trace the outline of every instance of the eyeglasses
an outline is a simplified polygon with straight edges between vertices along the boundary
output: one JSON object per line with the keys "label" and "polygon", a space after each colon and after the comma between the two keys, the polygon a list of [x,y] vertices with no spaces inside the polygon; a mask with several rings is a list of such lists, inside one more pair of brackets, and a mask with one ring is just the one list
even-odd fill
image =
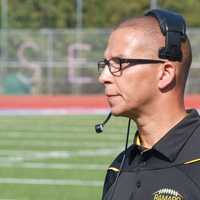
{"label": "eyeglasses", "polygon": [[[117,58],[113,58],[109,60],[105,59],[99,61],[98,64],[98,70],[99,74],[101,74],[105,67],[108,66],[110,73],[115,76],[120,76],[122,71],[123,70],[129,67],[131,67],[140,64],[153,64],[160,63],[164,63],[166,62],[162,60],[148,59],[135,59]],[[123,65],[126,64],[128,65]]]}

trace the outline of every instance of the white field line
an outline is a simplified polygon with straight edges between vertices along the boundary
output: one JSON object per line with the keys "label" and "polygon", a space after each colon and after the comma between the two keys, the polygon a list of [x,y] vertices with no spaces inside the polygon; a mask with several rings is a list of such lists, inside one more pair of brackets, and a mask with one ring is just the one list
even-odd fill
{"label": "white field line", "polygon": [[[58,134],[65,135],[67,133],[72,135],[77,134],[84,135],[82,134],[94,133],[94,135],[97,135],[95,131],[94,127],[90,127],[80,126],[81,125],[77,126],[76,124],[76,128],[69,126],[68,128],[60,129],[59,132],[56,128],[52,127],[53,128],[49,127],[51,130],[50,132],[46,132],[46,130],[44,129],[40,129],[34,128],[34,135],[35,134],[42,135],[46,134],[51,135],[52,133],[52,135],[56,132]],[[21,134],[25,135],[30,131],[33,129],[33,127],[29,128],[28,127],[26,128],[23,127],[15,129],[16,130],[11,129],[11,127],[4,127],[2,124],[1,129],[1,134],[3,134],[4,129],[5,131],[5,136],[8,130],[10,131],[9,134]],[[119,135],[121,133],[117,132],[119,131],[119,128],[121,128],[123,129],[123,127],[118,127],[118,128],[109,128],[109,133],[115,134],[115,133]],[[126,127],[126,125],[123,126]]]}
{"label": "white field line", "polygon": [[0,200],[17,200],[15,199],[1,199],[0,197]]}
{"label": "white field line", "polygon": [[48,169],[65,170],[82,170],[80,171],[87,170],[101,170],[105,171],[106,170],[108,166],[107,165],[93,164],[81,164],[83,163],[77,164],[70,164],[56,163],[52,164],[46,163],[35,163],[31,162],[23,163],[5,161],[2,163],[1,161],[0,166],[0,167],[17,168],[22,168],[39,169]]}
{"label": "white field line", "polygon": [[117,145],[115,141],[114,143],[112,142],[88,142],[82,141],[81,144],[77,142],[77,143],[70,142],[66,141],[67,142],[59,141],[52,141],[32,140],[21,139],[20,141],[15,139],[0,139],[0,146],[29,146],[36,147],[80,147],[78,148],[87,147],[92,147],[96,148],[101,147],[118,147],[123,145],[119,143]]}
{"label": "white field line", "polygon": [[[67,124],[65,125],[61,124],[59,127],[59,131],[58,131],[56,127],[51,125],[50,127],[49,127],[51,131],[50,133],[46,132],[48,134],[54,134],[54,132],[59,132],[62,134],[65,134],[66,132],[70,132],[74,134],[75,133],[86,133],[90,132],[88,131],[93,132],[93,130],[95,135],[95,127],[94,129],[95,123],[94,126],[89,126],[78,124],[71,125]],[[16,130],[13,130],[16,133],[20,133],[25,134],[28,132],[26,131],[32,130],[32,126],[30,127],[24,127],[22,124],[19,128],[18,126]],[[108,128],[109,132],[116,133],[118,133],[119,129],[119,128],[124,129],[122,128],[127,126],[125,123],[123,126],[123,123],[120,127],[118,124],[118,126]],[[34,134],[41,134],[45,133],[46,129],[42,128],[38,128],[33,126],[35,131]],[[4,130],[11,130],[12,127],[7,126],[3,124],[0,127]],[[63,129],[60,128],[64,127],[63,128]],[[1,123],[1,118],[0,121]],[[89,122],[84,122],[87,123]],[[2,122],[4,122],[3,120]]]}
{"label": "white field line", "polygon": [[104,114],[104,115],[109,112],[109,109],[105,108],[87,108],[79,107],[75,107],[73,108],[58,108],[40,109],[30,109],[32,108],[26,109],[21,109],[23,108],[15,109],[0,109],[0,116],[47,116],[54,115],[52,116],[73,115],[100,115]]}
{"label": "white field line", "polygon": [[[47,116],[51,115],[55,116],[64,115],[95,115],[100,114],[100,115],[104,114],[104,115],[109,112],[109,109],[105,108],[100,109],[96,108],[84,108],[80,107],[82,108],[76,108],[52,109],[14,109],[0,109],[0,116]],[[198,111],[200,112],[199,108]]]}
{"label": "white field line", "polygon": [[52,116],[73,115],[100,115],[104,114],[104,115],[109,112],[109,110],[105,108],[89,108],[75,107],[73,108],[62,108],[38,109],[21,109],[23,108],[15,109],[0,109],[0,116],[49,116],[54,115]]}
{"label": "white field line", "polygon": [[81,133],[83,134],[71,134],[67,132],[65,134],[59,135],[57,133],[55,134],[47,133],[35,134],[34,132],[34,135],[29,135],[28,130],[26,133],[20,132],[15,132],[11,133],[11,132],[3,134],[1,132],[0,137],[1,139],[10,138],[22,139],[20,138],[27,139],[59,139],[64,140],[62,139],[71,140],[99,140],[97,139],[116,141],[123,141],[123,136],[118,134],[109,134],[109,133],[105,136],[104,134],[102,137],[99,135],[91,134],[91,135],[87,133],[88,134]]}
{"label": "white field line", "polygon": [[64,179],[38,179],[20,178],[0,178],[0,184],[21,184],[40,185],[57,185],[64,186],[62,185],[69,186],[75,186],[98,187],[102,187],[103,183],[102,181],[92,180],[86,180]]}
{"label": "white field line", "polygon": [[71,151],[32,151],[28,150],[24,151],[20,150],[0,150],[0,155],[5,158],[6,157],[10,157],[16,159],[14,160],[22,161],[35,160],[54,159],[65,159],[73,157],[97,157],[114,155],[118,152],[121,151],[117,148],[113,149],[111,148],[107,149],[103,148],[105,149],[89,150]]}

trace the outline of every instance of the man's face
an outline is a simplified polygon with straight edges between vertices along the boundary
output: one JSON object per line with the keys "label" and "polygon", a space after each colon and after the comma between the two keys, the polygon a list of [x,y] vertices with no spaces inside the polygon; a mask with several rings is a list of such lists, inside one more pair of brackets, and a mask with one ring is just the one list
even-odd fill
{"label": "man's face", "polygon": [[[128,116],[129,117],[133,114],[135,114],[149,105],[153,103],[153,101],[156,97],[158,89],[157,88],[157,82],[158,64],[137,64],[139,65],[132,66],[125,69],[120,73],[116,76],[110,73],[108,66],[105,67],[98,80],[105,86],[105,93],[107,97],[111,110],[114,115]],[[121,28],[114,31],[110,36],[107,48],[105,52],[105,58],[108,60],[115,58],[153,59],[157,59],[157,53],[153,52],[148,48],[149,42],[145,42],[145,38],[142,31],[134,31],[129,28]]]}

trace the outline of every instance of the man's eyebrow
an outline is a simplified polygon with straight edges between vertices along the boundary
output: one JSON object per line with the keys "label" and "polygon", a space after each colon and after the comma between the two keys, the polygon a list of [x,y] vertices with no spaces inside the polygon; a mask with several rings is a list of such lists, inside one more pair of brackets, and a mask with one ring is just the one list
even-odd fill
{"label": "man's eyebrow", "polygon": [[120,54],[115,56],[114,56],[110,59],[115,59],[122,58],[120,59],[126,58],[124,55]]}
{"label": "man's eyebrow", "polygon": [[122,54],[117,55],[119,56],[114,56],[117,57],[124,57],[124,55]]}

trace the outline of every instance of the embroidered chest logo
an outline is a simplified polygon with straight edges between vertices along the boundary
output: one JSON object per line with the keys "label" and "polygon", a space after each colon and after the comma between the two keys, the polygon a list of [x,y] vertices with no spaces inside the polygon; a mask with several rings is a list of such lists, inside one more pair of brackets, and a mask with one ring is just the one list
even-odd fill
{"label": "embroidered chest logo", "polygon": [[161,189],[153,193],[153,200],[184,200],[183,196],[179,193],[176,191],[172,189],[166,188],[162,188],[164,189]]}

